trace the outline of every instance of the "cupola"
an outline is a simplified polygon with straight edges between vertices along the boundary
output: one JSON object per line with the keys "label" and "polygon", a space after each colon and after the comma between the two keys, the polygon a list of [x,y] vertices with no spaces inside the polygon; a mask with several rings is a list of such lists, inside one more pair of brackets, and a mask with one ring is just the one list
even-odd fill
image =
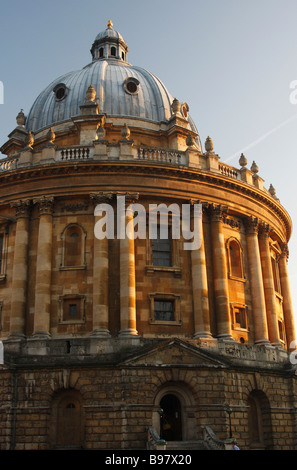
{"label": "cupola", "polygon": [[113,29],[113,23],[109,20],[107,24],[107,28],[102,32],[97,35],[91,49],[91,52],[93,61],[103,59],[115,59],[120,60],[126,62],[127,59],[128,47],[120,33]]}

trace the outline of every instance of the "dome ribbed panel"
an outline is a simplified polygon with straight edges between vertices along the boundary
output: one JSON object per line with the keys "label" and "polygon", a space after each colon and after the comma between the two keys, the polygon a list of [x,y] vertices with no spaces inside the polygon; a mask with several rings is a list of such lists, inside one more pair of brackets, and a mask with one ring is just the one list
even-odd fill
{"label": "dome ribbed panel", "polygon": [[[29,113],[26,124],[26,129],[35,132],[42,129],[68,120],[80,114],[80,107],[85,101],[85,95],[89,86],[93,85],[96,91],[101,113],[117,117],[122,116],[152,121],[158,123],[169,120],[171,116],[171,105],[173,98],[164,85],[157,77],[140,67],[131,66],[114,59],[105,59],[96,61],[79,70],[63,75],[50,84],[39,96],[34,103]],[[138,93],[134,94],[127,93],[124,86],[124,81],[130,77],[137,79],[139,83]],[[59,102],[53,91],[58,83],[63,83],[67,88],[67,96]],[[190,120],[192,129],[195,130],[194,126]]]}

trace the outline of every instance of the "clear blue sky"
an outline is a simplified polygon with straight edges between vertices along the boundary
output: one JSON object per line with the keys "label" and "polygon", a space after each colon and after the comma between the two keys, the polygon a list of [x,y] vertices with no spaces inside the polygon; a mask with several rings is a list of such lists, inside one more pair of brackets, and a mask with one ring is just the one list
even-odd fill
{"label": "clear blue sky", "polygon": [[297,78],[297,0],[289,0],[151,0],[147,2],[132,0],[84,0],[53,0],[49,2],[33,0],[5,0],[1,5],[0,49],[1,53],[0,78],[4,85],[5,101],[0,107],[0,145],[7,141],[7,136],[16,126],[15,118],[21,108],[27,113],[39,93],[54,79],[67,72],[79,69],[91,61],[90,48],[97,33],[105,29],[107,21],[111,18],[115,28],[123,35],[130,49],[128,59],[130,63],[144,67],[159,77],[173,96],[189,104],[191,114],[198,128],[203,143],[209,134],[213,139],[216,153],[224,160],[236,167],[243,148],[250,166],[255,159],[267,188],[272,182],[282,203],[290,214],[293,222],[293,233],[290,243],[289,267],[292,293],[297,317],[297,229],[297,208],[297,106],[290,103],[290,83]]}

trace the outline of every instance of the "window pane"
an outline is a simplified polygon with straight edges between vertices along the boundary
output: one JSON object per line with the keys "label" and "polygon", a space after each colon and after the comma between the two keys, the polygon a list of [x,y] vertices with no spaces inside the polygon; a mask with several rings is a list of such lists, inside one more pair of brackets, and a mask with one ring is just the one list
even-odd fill
{"label": "window pane", "polygon": [[174,321],[174,302],[172,301],[155,300],[154,303],[154,314],[155,320],[164,321]]}
{"label": "window pane", "polygon": [[171,258],[171,245],[170,234],[168,235],[168,239],[161,239],[160,236],[160,226],[158,226],[157,237],[157,238],[152,240],[152,261],[154,266],[164,266],[168,267],[172,265]]}
{"label": "window pane", "polygon": [[70,304],[69,307],[69,316],[71,317],[75,317],[77,314],[77,304]]}
{"label": "window pane", "polygon": [[230,261],[231,267],[231,275],[237,277],[242,277],[242,273],[241,256],[240,248],[237,242],[233,241],[229,244]]}

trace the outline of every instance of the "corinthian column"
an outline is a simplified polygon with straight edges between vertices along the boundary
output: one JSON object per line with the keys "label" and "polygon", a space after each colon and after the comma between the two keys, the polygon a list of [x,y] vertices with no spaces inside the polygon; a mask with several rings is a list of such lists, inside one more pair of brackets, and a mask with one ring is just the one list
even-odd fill
{"label": "corinthian column", "polygon": [[54,201],[54,197],[43,197],[33,201],[37,204],[39,212],[39,228],[37,250],[36,278],[35,293],[34,329],[33,336],[38,338],[45,339],[50,337],[50,317],[51,295],[52,254],[52,216]]}
{"label": "corinthian column", "polygon": [[16,207],[16,226],[14,252],[12,279],[11,300],[10,333],[9,338],[25,338],[25,319],[27,292],[28,255],[28,251],[29,233],[28,229],[29,223],[29,216],[30,200],[23,201],[21,200],[12,203],[12,207]]}
{"label": "corinthian column", "polygon": [[223,230],[223,217],[225,210],[227,209],[219,205],[211,205],[211,228],[212,248],[213,260],[214,282],[217,329],[217,335],[219,339],[232,340],[231,318],[230,314],[229,295],[228,284],[227,265],[225,244]]}
{"label": "corinthian column", "polygon": [[269,344],[266,312],[264,288],[259,247],[258,237],[259,223],[258,219],[251,217],[246,222],[246,230],[250,277],[251,295],[252,301],[255,336],[255,344]]}
{"label": "corinthian column", "polygon": [[[108,273],[109,269],[108,240],[108,233],[103,239],[96,225],[102,221],[102,214],[105,212],[104,222],[113,224],[113,221],[109,220],[109,221],[105,218],[113,217],[113,209],[110,213],[107,208],[111,208],[111,202],[113,195],[110,193],[103,193],[90,194],[91,200],[92,198],[100,210],[94,211],[94,235],[93,258],[93,327],[92,336],[101,337],[106,337],[110,336],[109,327],[109,313],[108,290],[108,286],[109,278]],[[110,205],[105,207],[106,204]],[[104,206],[106,210],[104,211]]]}
{"label": "corinthian column", "polygon": [[275,294],[275,290],[272,266],[271,261],[271,256],[269,242],[269,237],[270,227],[267,225],[262,225],[259,236],[259,241],[260,253],[262,269],[264,290],[266,309],[267,319],[269,338],[272,345],[277,346],[281,346],[280,342],[278,324],[278,317]]}
{"label": "corinthian column", "polygon": [[288,247],[285,243],[282,247],[282,253],[279,260],[280,280],[283,299],[283,308],[285,324],[287,343],[289,349],[295,349],[296,344],[295,346],[294,342],[296,341],[294,318],[290,287],[287,263],[289,252]]}
{"label": "corinthian column", "polygon": [[[125,194],[126,209],[120,216],[121,225],[120,254],[120,310],[121,308],[120,329],[119,336],[133,336],[138,335],[136,327],[136,295],[135,272],[135,257],[134,236],[133,215],[133,211],[130,205],[134,203],[138,198],[138,194]],[[118,215],[118,222],[119,220],[119,213]],[[126,232],[124,237],[124,232]]]}
{"label": "corinthian column", "polygon": [[193,229],[197,231],[194,235],[194,240],[198,240],[201,242],[197,248],[191,250],[192,287],[193,293],[194,319],[194,325],[195,329],[194,338],[208,338],[212,337],[210,330],[209,302],[208,295],[208,288],[206,264],[203,230],[203,211],[199,215],[194,209],[192,213],[194,218],[193,223]]}

